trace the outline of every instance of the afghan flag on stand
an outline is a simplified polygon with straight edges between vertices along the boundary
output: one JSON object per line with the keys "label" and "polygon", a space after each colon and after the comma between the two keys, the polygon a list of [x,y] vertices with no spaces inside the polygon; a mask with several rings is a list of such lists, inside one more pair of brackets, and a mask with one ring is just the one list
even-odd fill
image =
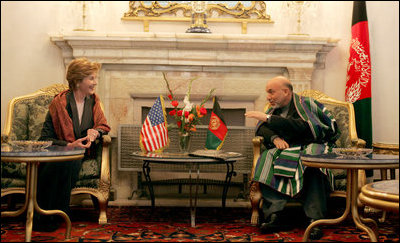
{"label": "afghan flag on stand", "polygon": [[225,139],[227,135],[227,127],[225,122],[216,96],[215,95],[213,102],[213,109],[211,115],[208,129],[207,133],[206,144],[206,149],[213,150],[217,150],[221,149],[222,146]]}
{"label": "afghan flag on stand", "polygon": [[345,98],[347,102],[353,103],[355,112],[357,133],[358,137],[366,141],[366,148],[372,148],[372,127],[371,104],[371,66],[369,44],[369,36],[368,25],[365,1],[353,1],[352,32],[352,38],[350,48],[350,55],[347,70],[347,81],[346,85]]}

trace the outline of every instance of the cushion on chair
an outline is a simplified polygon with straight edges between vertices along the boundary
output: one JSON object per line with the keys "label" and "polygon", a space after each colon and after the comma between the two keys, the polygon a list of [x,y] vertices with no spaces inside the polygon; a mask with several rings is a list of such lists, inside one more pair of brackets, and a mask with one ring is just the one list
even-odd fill
{"label": "cushion on chair", "polygon": [[332,173],[334,176],[334,190],[342,191],[346,191],[347,171],[348,170],[342,169],[331,169]]}
{"label": "cushion on chair", "polygon": [[92,188],[98,188],[99,186],[99,179],[81,179],[79,180],[78,180],[74,188],[79,188],[83,187]]}
{"label": "cushion on chair", "polygon": [[4,189],[8,188],[25,187],[26,182],[25,179],[11,178],[2,178],[1,183],[1,188]]}
{"label": "cushion on chair", "polygon": [[[348,109],[344,106],[335,105],[327,104],[323,104],[327,109],[331,111],[332,114],[335,118],[339,129],[341,133],[340,137],[336,142],[337,147],[351,147],[351,143],[349,133],[349,116]],[[347,171],[344,169],[331,169],[332,173],[334,176],[334,190],[345,191],[346,189],[346,181]]]}
{"label": "cushion on chair", "polygon": [[53,98],[52,96],[47,95],[37,96],[36,98],[31,100],[32,101],[28,103],[28,139],[31,140],[38,140],[41,134],[41,132],[46,115],[49,109],[50,108],[48,108]]}
{"label": "cushion on chair", "polygon": [[16,177],[17,178],[25,178],[26,176],[26,163],[15,163],[3,162],[1,168],[1,174],[2,178],[12,178]]}
{"label": "cushion on chair", "polygon": [[29,100],[21,100],[23,101],[16,102],[14,106],[13,112],[12,123],[11,131],[9,136],[9,140],[28,140],[28,135],[26,131],[27,131],[28,127],[28,106]]}
{"label": "cushion on chair", "polygon": [[18,187],[25,187],[26,169],[26,163],[14,163],[2,162],[1,165],[1,188]]}
{"label": "cushion on chair", "polygon": [[102,148],[102,144],[98,142],[100,140],[96,140],[95,150],[96,152],[96,158],[86,157],[82,163],[80,172],[79,173],[79,179],[77,180],[94,179],[99,179],[101,171]]}
{"label": "cushion on chair", "polygon": [[82,162],[82,167],[79,173],[79,180],[84,179],[98,178],[100,174],[100,170],[98,167],[98,162],[95,160],[97,159],[87,159]]}
{"label": "cushion on chair", "polygon": [[346,107],[342,106],[328,104],[324,104],[324,105],[327,109],[331,111],[332,114],[335,118],[339,129],[341,133],[340,138],[336,141],[336,145],[339,147],[350,147],[351,143],[349,133],[349,126],[348,122],[349,118],[348,110]]}

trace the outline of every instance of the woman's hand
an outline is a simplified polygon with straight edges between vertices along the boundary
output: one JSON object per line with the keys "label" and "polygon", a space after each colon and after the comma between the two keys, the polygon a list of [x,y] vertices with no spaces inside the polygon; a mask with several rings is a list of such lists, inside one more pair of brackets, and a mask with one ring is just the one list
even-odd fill
{"label": "woman's hand", "polygon": [[97,130],[93,129],[88,129],[87,132],[87,136],[91,142],[95,141],[98,136],[99,138],[99,132]]}
{"label": "woman's hand", "polygon": [[78,139],[71,143],[69,143],[66,145],[70,147],[74,147],[89,148],[91,146],[91,142],[88,136]]}

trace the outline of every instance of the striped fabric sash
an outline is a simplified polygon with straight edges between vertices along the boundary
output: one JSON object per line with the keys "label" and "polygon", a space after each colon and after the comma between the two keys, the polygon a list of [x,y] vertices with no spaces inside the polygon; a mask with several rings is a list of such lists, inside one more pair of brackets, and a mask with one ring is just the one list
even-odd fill
{"label": "striped fabric sash", "polygon": [[297,169],[300,155],[300,151],[301,147],[297,146],[298,147],[294,147],[283,150],[279,155],[274,162],[274,175],[277,176],[281,176],[291,178],[293,178]]}
{"label": "striped fabric sash", "polygon": [[[280,192],[293,197],[300,192],[303,186],[303,176],[306,166],[304,166],[299,158],[301,153],[310,154],[319,154],[326,153],[332,149],[326,144],[319,144],[313,143],[306,146],[302,151],[299,147],[295,147],[284,150],[283,151],[275,148],[263,151],[257,163],[253,180],[267,185]],[[297,161],[293,162],[289,168],[279,168],[282,166],[277,164],[279,158],[287,156],[288,153],[292,159],[297,157]],[[334,178],[330,169],[320,168],[321,172],[326,175],[332,191],[334,188]],[[293,169],[294,163],[297,166]]]}

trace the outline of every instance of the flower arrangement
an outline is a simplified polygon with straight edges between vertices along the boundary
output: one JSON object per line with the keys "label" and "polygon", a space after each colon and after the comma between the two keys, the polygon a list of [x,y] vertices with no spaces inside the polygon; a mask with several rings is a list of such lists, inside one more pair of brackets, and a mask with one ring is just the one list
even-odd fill
{"label": "flower arrangement", "polygon": [[200,124],[200,118],[205,116],[207,114],[207,110],[204,108],[204,104],[209,100],[216,88],[211,89],[208,94],[202,101],[198,106],[190,102],[190,98],[192,82],[198,78],[197,76],[189,81],[188,89],[183,101],[184,106],[178,109],[179,103],[174,96],[174,95],[171,89],[165,73],[163,73],[164,79],[166,83],[169,94],[168,97],[174,109],[168,113],[175,118],[177,127],[179,132],[179,146],[182,152],[188,152],[189,151],[191,132],[196,132],[196,125]]}

